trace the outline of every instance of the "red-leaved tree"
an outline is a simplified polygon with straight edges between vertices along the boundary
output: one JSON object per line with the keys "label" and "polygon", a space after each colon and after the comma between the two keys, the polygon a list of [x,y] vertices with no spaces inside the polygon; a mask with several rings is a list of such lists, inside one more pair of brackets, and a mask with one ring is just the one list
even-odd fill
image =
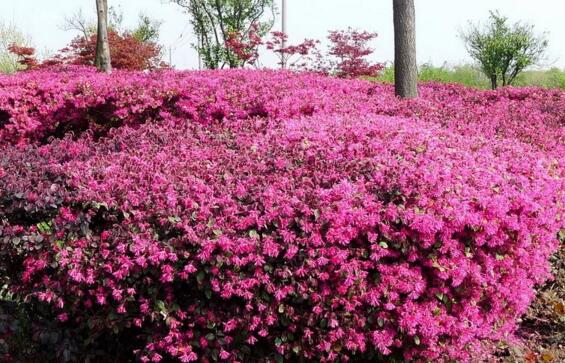
{"label": "red-leaved tree", "polygon": [[13,44],[8,47],[8,49],[10,52],[18,57],[18,63],[26,69],[34,68],[39,64],[35,56],[35,49],[32,47],[18,46],[17,44]]}
{"label": "red-leaved tree", "polygon": [[[111,30],[108,34],[112,58],[112,67],[116,69],[135,70],[149,70],[161,67],[163,64],[160,58],[161,52],[161,47],[153,42],[143,42],[128,33],[120,34]],[[69,46],[61,50],[61,56],[65,63],[80,65],[90,65],[94,64],[96,51],[97,35],[95,34],[86,39],[81,36],[74,39]]]}
{"label": "red-leaved tree", "polygon": [[271,33],[271,39],[265,43],[267,49],[273,51],[279,60],[278,65],[283,65],[283,58],[286,64],[289,68],[298,68],[302,69],[308,67],[308,56],[312,54],[320,42],[312,39],[305,39],[302,43],[295,45],[286,45],[288,40],[288,35],[282,32],[277,31]]}
{"label": "red-leaved tree", "polygon": [[239,31],[229,32],[225,44],[227,50],[238,60],[234,60],[234,63],[238,63],[242,67],[246,65],[253,64],[257,62],[259,55],[258,51],[260,45],[264,44],[260,33],[260,25],[257,23],[253,23],[249,31],[246,35]]}
{"label": "red-leaved tree", "polygon": [[368,43],[376,38],[378,34],[365,31],[360,31],[349,28],[346,30],[340,30],[330,31],[328,38],[331,43],[329,54],[337,58],[338,62],[335,66],[335,74],[340,77],[347,78],[355,78],[363,76],[375,76],[379,71],[383,69],[383,65],[378,63],[371,63],[365,58],[375,51],[369,47]]}
{"label": "red-leaved tree", "polygon": [[[144,42],[127,32],[122,34],[112,31],[108,33],[112,57],[112,68],[119,69],[136,71],[145,70],[150,70],[167,67],[165,63],[161,61],[161,47],[157,44],[153,42]],[[57,55],[41,62],[37,59],[34,48],[25,47],[21,47],[14,45],[9,48],[11,52],[19,57],[19,63],[27,70],[52,66],[68,64],[77,65],[94,65],[96,50],[97,35],[94,34],[88,38],[80,37],[75,38],[67,47],[62,49]]]}
{"label": "red-leaved tree", "polygon": [[280,65],[284,56],[288,67],[292,69],[332,75],[343,78],[356,78],[364,76],[375,76],[385,67],[379,63],[372,63],[366,58],[375,51],[368,44],[376,38],[378,34],[365,31],[360,31],[351,28],[344,30],[338,30],[330,31],[328,37],[330,44],[328,52],[322,52],[318,47],[321,41],[306,39],[301,43],[296,45],[285,45],[289,37],[283,32],[271,32],[271,39],[265,42],[267,49],[272,51],[278,56]]}

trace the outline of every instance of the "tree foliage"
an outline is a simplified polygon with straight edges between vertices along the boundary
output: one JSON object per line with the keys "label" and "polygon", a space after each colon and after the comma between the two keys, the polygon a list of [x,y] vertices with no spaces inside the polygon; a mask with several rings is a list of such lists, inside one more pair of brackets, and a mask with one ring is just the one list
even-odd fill
{"label": "tree foliage", "polygon": [[[149,70],[157,68],[162,65],[161,58],[161,47],[155,43],[151,42],[144,42],[137,38],[134,34],[126,33],[120,34],[114,31],[110,31],[108,35],[112,57],[112,67],[117,69],[136,70]],[[62,50],[61,56],[64,63],[83,65],[92,65],[94,60],[97,38],[95,34],[86,39],[79,37],[75,38],[68,47]]]}
{"label": "tree foliage", "polygon": [[21,69],[20,58],[9,49],[14,46],[19,47],[29,47],[29,38],[16,27],[16,25],[4,23],[0,21],[0,73],[13,73]]}
{"label": "tree foliage", "polygon": [[239,31],[231,32],[229,33],[225,43],[226,49],[236,57],[239,61],[239,65],[242,67],[249,64],[252,65],[258,61],[259,55],[259,46],[263,44],[263,40],[260,34],[261,30],[259,24],[254,23],[247,35],[243,34]]}
{"label": "tree foliage", "polygon": [[[123,26],[123,14],[118,8],[108,7],[108,35],[112,57],[111,64],[113,68],[129,70],[150,70],[166,66],[161,59],[162,48],[158,43],[161,21],[153,19],[147,15],[140,13],[137,25],[132,29],[128,29]],[[64,64],[81,65],[93,65],[95,60],[97,37],[96,24],[93,19],[89,19],[84,16],[81,9],[65,19],[62,29],[80,33],[68,46],[60,50],[58,54],[46,60],[39,60],[35,49],[25,45],[21,42],[12,42],[8,44],[7,49],[14,63],[14,70],[26,70]]]}
{"label": "tree foliage", "polygon": [[[96,30],[97,25],[95,20],[86,17],[81,9],[79,9],[69,16],[65,16],[64,21],[60,28],[63,30],[77,32],[81,33],[85,39],[96,33],[97,29]],[[113,6],[108,6],[108,30],[119,32],[123,31],[123,22],[124,18],[122,10]],[[140,18],[144,15],[141,13]],[[140,20],[139,24],[141,24]]]}
{"label": "tree foliage", "polygon": [[375,76],[383,68],[383,64],[372,64],[365,58],[375,51],[369,47],[368,43],[376,38],[378,34],[365,31],[358,31],[350,28],[346,30],[338,30],[330,31],[328,37],[331,43],[329,54],[338,59],[335,69],[335,74],[340,77],[345,78],[357,78],[361,76]]}
{"label": "tree foliage", "polygon": [[138,24],[136,28],[131,31],[131,35],[140,41],[145,43],[150,42],[157,43],[159,39],[160,31],[160,27],[163,21],[154,19],[145,14],[141,13],[139,16]]}
{"label": "tree foliage", "polygon": [[[160,20],[152,18],[144,13],[139,13],[137,25],[131,29],[126,29],[123,24],[124,18],[122,10],[113,6],[109,6],[108,11],[108,27],[109,31],[121,34],[129,33],[142,42],[152,42],[157,43],[160,35],[160,28],[163,22]],[[65,17],[64,22],[61,27],[62,30],[68,31],[79,32],[86,40],[96,33],[96,22],[92,19],[86,18],[81,8],[69,16]]]}
{"label": "tree foliage", "polygon": [[326,52],[319,49],[320,40],[306,39],[301,43],[293,45],[287,44],[288,35],[281,32],[271,32],[271,38],[264,43],[267,49],[272,51],[279,59],[281,65],[284,56],[288,68],[296,70],[336,76],[342,78],[355,78],[376,76],[385,67],[381,64],[372,62],[366,58],[374,52],[369,43],[377,37],[376,33],[349,28],[344,30],[331,30],[328,34],[329,46]]}
{"label": "tree foliage", "polygon": [[[189,14],[194,31],[198,38],[198,42],[195,46],[206,67],[212,69],[242,67],[249,59],[243,59],[226,44],[237,33],[239,42],[248,44],[254,40],[249,37],[265,35],[272,27],[274,22],[274,15],[265,20],[265,15],[270,11],[274,14],[274,5],[273,0],[170,0],[180,6]],[[255,31],[254,27],[259,27]]]}
{"label": "tree foliage", "polygon": [[7,48],[16,59],[17,65],[14,69],[16,70],[21,69],[29,69],[34,68],[39,64],[35,55],[35,48],[32,47],[20,46],[14,43]]}
{"label": "tree foliage", "polygon": [[533,25],[518,22],[510,25],[507,17],[501,15],[497,12],[490,11],[489,23],[483,27],[472,23],[467,30],[462,32],[461,36],[465,43],[468,51],[472,58],[478,62],[482,70],[491,82],[491,86],[494,90],[499,86],[511,85],[518,74],[526,68],[539,62],[547,48],[548,42],[544,34],[539,35],[535,33]]}
{"label": "tree foliage", "polygon": [[[151,42],[143,42],[134,35],[128,32],[121,34],[111,30],[108,35],[112,57],[111,62],[113,68],[118,69],[137,71],[144,70],[150,70],[168,66],[161,61],[161,48],[158,44]],[[66,47],[61,50],[58,54],[51,58],[41,61],[37,60],[35,49],[31,47],[24,47],[13,45],[9,48],[17,60],[20,69],[25,70],[61,65],[94,65],[96,51],[97,37],[95,33],[86,38],[82,36],[78,36]]]}
{"label": "tree foliage", "polygon": [[306,39],[301,43],[297,44],[288,44],[288,35],[283,32],[275,31],[271,33],[271,38],[265,42],[266,48],[271,51],[277,56],[279,65],[291,69],[303,69],[309,67],[312,59],[311,54],[319,54],[317,47],[320,43],[320,40]]}

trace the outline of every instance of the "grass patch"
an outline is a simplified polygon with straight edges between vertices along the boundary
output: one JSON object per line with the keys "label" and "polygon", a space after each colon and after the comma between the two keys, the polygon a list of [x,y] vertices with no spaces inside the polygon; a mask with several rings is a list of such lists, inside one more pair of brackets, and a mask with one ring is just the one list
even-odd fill
{"label": "grass patch", "polygon": [[[433,81],[444,83],[452,83],[461,84],[470,87],[482,89],[490,89],[490,83],[486,76],[478,69],[474,66],[470,65],[444,66],[438,67],[428,64],[420,65],[419,72],[419,80],[424,82]],[[532,70],[521,73],[514,82],[514,86],[523,87],[531,86],[547,88],[558,88],[565,89],[565,71],[558,68],[552,68],[548,70]],[[370,78],[370,80],[380,81],[390,83],[394,83],[394,70],[392,66],[388,66],[383,70],[381,76]]]}

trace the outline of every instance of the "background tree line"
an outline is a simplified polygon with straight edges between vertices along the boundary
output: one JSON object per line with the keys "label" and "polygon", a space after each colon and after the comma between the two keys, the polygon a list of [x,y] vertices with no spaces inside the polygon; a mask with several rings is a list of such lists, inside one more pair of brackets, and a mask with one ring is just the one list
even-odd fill
{"label": "background tree line", "polygon": [[[325,54],[318,48],[319,40],[307,39],[302,43],[289,46],[287,42],[288,35],[272,31],[277,11],[274,0],[168,0],[179,6],[188,16],[196,37],[193,46],[197,51],[204,67],[210,69],[237,68],[249,65],[259,65],[259,47],[264,46],[278,55],[282,65],[294,56],[293,66],[300,69],[350,77],[364,76],[385,78],[395,82],[397,94],[402,97],[417,97],[418,68],[416,61],[416,45],[415,12],[413,0],[393,0],[395,55],[392,77],[379,71],[385,67],[378,64],[372,64],[365,58],[373,52],[368,43],[375,38],[374,33],[352,30],[330,32],[328,37],[332,45]],[[160,22],[142,14],[135,29],[123,29],[123,13],[108,5],[108,0],[96,0],[97,21],[88,20],[80,10],[64,20],[63,29],[79,32],[79,36],[57,54],[43,62],[39,62],[35,49],[31,47],[28,39],[12,25],[0,25],[0,68],[8,72],[45,65],[64,64],[94,65],[103,72],[111,72],[112,67],[138,70],[159,68],[167,65],[162,61],[162,47],[158,45]],[[507,18],[496,12],[491,12],[488,22],[484,25],[471,24],[460,35],[477,66],[488,79],[492,88],[514,84],[524,70],[541,61],[548,44],[545,34],[536,34],[532,25],[521,23],[510,24]]]}

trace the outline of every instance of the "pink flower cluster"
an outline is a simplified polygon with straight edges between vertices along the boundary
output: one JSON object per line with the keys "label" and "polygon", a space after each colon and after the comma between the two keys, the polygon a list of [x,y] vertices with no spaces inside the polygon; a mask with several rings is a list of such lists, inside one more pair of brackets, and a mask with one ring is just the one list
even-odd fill
{"label": "pink flower cluster", "polygon": [[134,334],[132,351],[142,362],[177,361],[183,362],[368,361],[393,357],[418,361],[439,360],[476,361],[489,355],[495,342],[511,338],[518,320],[534,296],[534,287],[550,277],[548,258],[557,247],[564,209],[564,92],[535,89],[503,89],[492,93],[434,84],[421,86],[422,99],[411,101],[396,100],[390,86],[311,75],[266,71],[118,73],[110,77],[77,69],[59,73],[43,72],[0,78],[0,134],[3,143],[0,159],[0,271],[11,292],[29,302],[47,304],[62,324],[100,329],[108,334]]}

